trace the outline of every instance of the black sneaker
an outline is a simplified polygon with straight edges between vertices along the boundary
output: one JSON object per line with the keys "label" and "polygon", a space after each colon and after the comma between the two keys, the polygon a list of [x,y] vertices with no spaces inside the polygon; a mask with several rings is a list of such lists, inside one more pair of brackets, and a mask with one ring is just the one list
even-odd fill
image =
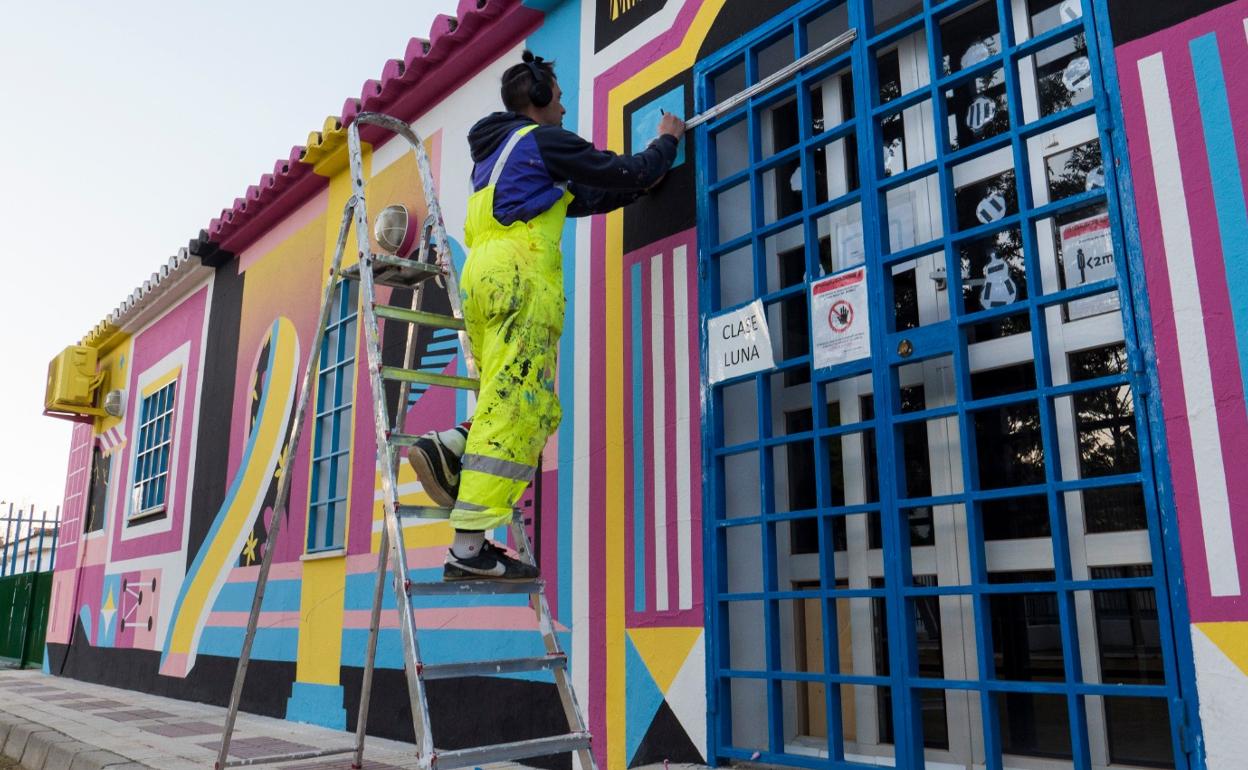
{"label": "black sneaker", "polygon": [[450,550],[444,564],[443,581],[484,580],[511,582],[527,581],[537,579],[540,573],[537,567],[525,563],[515,558],[502,548],[487,540],[477,555],[466,560],[458,557]]}
{"label": "black sneaker", "polygon": [[409,451],[408,459],[424,489],[436,504],[445,507],[453,507],[457,499],[461,466],[461,459],[441,441],[437,432],[429,432],[419,437]]}

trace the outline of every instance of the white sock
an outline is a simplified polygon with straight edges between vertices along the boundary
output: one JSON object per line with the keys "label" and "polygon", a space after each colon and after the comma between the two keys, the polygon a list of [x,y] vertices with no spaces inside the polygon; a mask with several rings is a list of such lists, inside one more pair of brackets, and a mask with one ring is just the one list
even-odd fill
{"label": "white sock", "polygon": [[456,529],[454,535],[454,539],[450,550],[456,558],[466,559],[478,556],[485,540],[485,531],[469,531]]}
{"label": "white sock", "polygon": [[448,430],[442,431],[437,434],[440,441],[457,456],[462,456],[466,449],[466,442],[468,431],[464,426],[460,425]]}

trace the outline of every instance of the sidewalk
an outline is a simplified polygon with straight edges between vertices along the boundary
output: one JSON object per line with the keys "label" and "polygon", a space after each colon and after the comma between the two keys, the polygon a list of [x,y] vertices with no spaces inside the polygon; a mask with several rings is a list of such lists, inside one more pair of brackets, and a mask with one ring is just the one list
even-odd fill
{"label": "sidewalk", "polygon": [[[0,754],[20,761],[23,770],[201,770],[213,767],[225,717],[225,708],[178,700],[45,675],[37,671],[0,670]],[[231,746],[231,757],[240,759],[354,745],[354,734],[240,712]],[[411,744],[369,737],[366,746],[364,770],[409,770],[417,767]],[[281,763],[265,766],[295,770],[348,770],[351,766],[351,754]]]}

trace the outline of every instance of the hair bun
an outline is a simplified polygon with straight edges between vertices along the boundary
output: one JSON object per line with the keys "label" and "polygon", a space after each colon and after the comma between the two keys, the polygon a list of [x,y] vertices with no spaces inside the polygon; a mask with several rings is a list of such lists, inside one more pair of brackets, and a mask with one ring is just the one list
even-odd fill
{"label": "hair bun", "polygon": [[525,63],[529,63],[533,62],[535,58],[532,52],[526,49],[522,55],[522,59]]}

